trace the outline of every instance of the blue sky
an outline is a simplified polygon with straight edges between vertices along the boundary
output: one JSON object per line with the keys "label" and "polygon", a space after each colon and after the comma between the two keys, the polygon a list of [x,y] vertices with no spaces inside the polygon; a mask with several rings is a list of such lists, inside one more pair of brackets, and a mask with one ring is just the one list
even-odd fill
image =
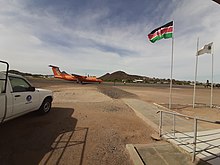
{"label": "blue sky", "polygon": [[[219,31],[220,27],[220,5],[210,0],[112,0],[6,0],[0,0],[0,59],[8,61],[11,69],[15,69],[26,72],[45,74],[53,74],[48,66],[50,64],[56,65],[67,72],[85,75],[89,74],[98,76],[120,70],[124,71],[130,74],[134,74],[152,77],[166,78],[170,78],[171,50],[171,39],[161,40],[153,44],[148,41],[147,34],[156,28],[174,19],[174,67],[173,78],[181,80],[194,80],[196,45],[197,39],[199,36],[199,48],[210,42],[214,42],[214,82],[220,82],[220,66],[217,61],[220,61],[220,35]],[[198,74],[198,80],[205,81],[211,78],[211,56],[207,54],[199,57]]]}

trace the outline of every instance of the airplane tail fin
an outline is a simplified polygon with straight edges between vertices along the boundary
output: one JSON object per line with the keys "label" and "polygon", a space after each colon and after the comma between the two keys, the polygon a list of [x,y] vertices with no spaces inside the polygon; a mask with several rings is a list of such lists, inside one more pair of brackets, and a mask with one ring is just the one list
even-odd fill
{"label": "airplane tail fin", "polygon": [[53,68],[52,69],[52,70],[54,74],[55,75],[53,76],[58,78],[62,76],[62,73],[59,69],[59,67],[51,65],[48,66]]}

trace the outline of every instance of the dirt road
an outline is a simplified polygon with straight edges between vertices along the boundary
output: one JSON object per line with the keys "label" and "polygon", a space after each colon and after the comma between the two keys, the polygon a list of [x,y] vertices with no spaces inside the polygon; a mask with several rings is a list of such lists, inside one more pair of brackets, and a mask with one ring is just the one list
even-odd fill
{"label": "dirt road", "polygon": [[[218,88],[214,88],[213,93],[213,104],[216,108],[210,108],[210,96],[211,88],[197,87],[196,92],[196,104],[195,108],[192,108],[193,90],[193,86],[189,87],[185,87],[177,86],[176,87],[172,89],[172,110],[177,112],[180,113],[191,116],[195,116],[208,119],[209,120],[220,120],[220,89]],[[160,104],[166,107],[168,107],[169,97],[169,87],[159,87],[161,86],[153,87],[149,87],[127,86],[118,86],[116,87],[120,89],[134,94],[140,99],[147,102]]]}
{"label": "dirt road", "polygon": [[153,130],[137,117],[133,111],[120,100],[120,98],[127,97],[136,97],[135,95],[114,88],[110,86],[102,87],[95,84],[89,84],[83,85],[75,84],[64,81],[32,80],[33,84],[38,87],[43,87],[54,91],[54,98],[53,107],[50,113],[41,117],[36,112],[28,114],[22,117],[6,122],[0,126],[0,164],[69,164],[77,165],[88,164],[92,165],[96,164],[117,165],[117,164],[124,165],[130,164],[129,156],[124,146],[129,143],[148,143],[153,142],[149,136],[153,133]]}
{"label": "dirt road", "polygon": [[[49,114],[42,116],[35,112],[13,120],[0,125],[0,164],[26,164],[30,165],[41,164],[60,164],[83,165],[125,165],[130,164],[129,156],[124,145],[131,143],[135,144],[142,143],[152,143],[150,136],[154,132],[151,127],[147,125],[140,119],[139,119],[131,109],[121,101],[121,98],[137,98],[151,103],[155,102],[161,104],[167,105],[169,94],[169,87],[160,87],[128,86],[124,85],[114,86],[111,84],[88,84],[82,85],[66,81],[56,80],[43,80],[35,79],[30,81],[37,87],[41,87],[53,90],[54,94],[54,100],[52,109]],[[190,106],[183,106],[191,103],[192,95],[192,88],[173,88],[173,110],[189,115],[194,115],[211,119],[216,120],[220,119],[219,109],[211,109],[207,107],[198,107],[194,109]],[[209,93],[209,89],[200,88],[197,92],[197,102],[208,104]],[[214,90],[214,98],[213,103],[220,106],[220,89]]]}

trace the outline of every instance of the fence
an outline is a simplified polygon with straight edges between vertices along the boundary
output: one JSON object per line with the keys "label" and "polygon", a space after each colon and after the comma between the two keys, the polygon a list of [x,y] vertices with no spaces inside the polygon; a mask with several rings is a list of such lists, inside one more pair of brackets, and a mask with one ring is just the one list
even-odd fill
{"label": "fence", "polygon": [[172,127],[171,125],[172,131],[172,135],[177,138],[175,135],[177,131],[176,128],[176,120],[181,118],[185,118],[193,120],[193,136],[189,136],[189,137],[193,137],[193,140],[191,144],[193,145],[193,152],[192,159],[193,163],[195,161],[196,151],[197,140],[198,132],[198,121],[200,121],[208,123],[216,124],[220,124],[220,121],[213,121],[199,118],[185,115],[174,112],[159,110],[158,112],[160,113],[159,128],[159,136],[162,137],[163,135],[163,114],[167,114],[172,115]]}

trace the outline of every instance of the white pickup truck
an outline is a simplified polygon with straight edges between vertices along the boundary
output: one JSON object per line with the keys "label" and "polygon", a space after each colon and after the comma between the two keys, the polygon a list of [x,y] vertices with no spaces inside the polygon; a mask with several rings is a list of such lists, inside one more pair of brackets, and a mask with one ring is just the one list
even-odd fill
{"label": "white pickup truck", "polygon": [[39,89],[32,86],[24,77],[17,75],[8,73],[9,64],[8,63],[4,61],[0,61],[0,64],[4,64],[6,65],[6,69],[4,72],[0,72],[0,123],[22,115],[32,111],[39,110],[40,113],[44,114],[49,112],[50,111],[53,98],[52,91],[43,89]]}

